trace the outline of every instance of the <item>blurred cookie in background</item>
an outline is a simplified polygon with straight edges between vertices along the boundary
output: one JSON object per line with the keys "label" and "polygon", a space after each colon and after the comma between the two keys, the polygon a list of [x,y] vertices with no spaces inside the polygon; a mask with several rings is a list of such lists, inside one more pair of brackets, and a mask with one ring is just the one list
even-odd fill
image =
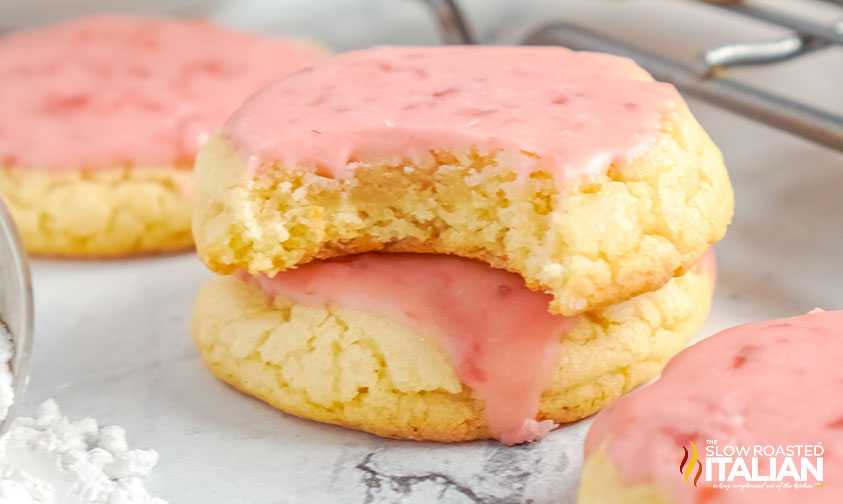
{"label": "blurred cookie in background", "polygon": [[279,39],[232,30],[205,21],[113,16],[92,16],[37,29],[9,33],[0,39],[0,191],[15,218],[28,251],[39,254],[104,256],[183,249],[191,246],[190,209],[193,158],[203,142],[246,97],[275,79],[325,58],[327,50],[311,42]]}

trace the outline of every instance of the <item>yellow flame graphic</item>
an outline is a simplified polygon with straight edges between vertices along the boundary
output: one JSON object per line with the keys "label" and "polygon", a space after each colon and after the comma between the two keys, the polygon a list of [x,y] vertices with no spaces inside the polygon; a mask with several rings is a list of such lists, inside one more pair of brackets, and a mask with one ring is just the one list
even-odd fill
{"label": "yellow flame graphic", "polygon": [[689,453],[688,449],[683,446],[684,456],[679,465],[680,473],[684,475],[685,483],[691,483],[690,478],[696,464],[697,471],[696,475],[693,479],[694,486],[696,487],[700,478],[702,471],[702,467],[701,463],[698,459],[699,455],[696,445],[691,441],[689,443],[692,448],[691,452]]}
{"label": "yellow flame graphic", "polygon": [[698,459],[698,450],[695,444],[691,441],[688,441],[692,449],[690,459],[685,467],[684,476],[686,483],[689,482],[689,478],[693,470]]}

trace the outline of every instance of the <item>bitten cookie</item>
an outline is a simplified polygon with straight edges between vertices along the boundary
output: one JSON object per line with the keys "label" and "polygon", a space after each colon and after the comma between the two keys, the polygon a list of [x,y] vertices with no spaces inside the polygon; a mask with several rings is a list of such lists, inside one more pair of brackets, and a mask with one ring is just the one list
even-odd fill
{"label": "bitten cookie", "polygon": [[190,229],[191,170],[198,147],[246,97],[272,80],[322,59],[326,52],[314,44],[261,37],[226,29],[206,22],[107,16],[97,16],[0,36],[0,193],[12,212],[29,252],[64,255],[110,255],[182,249],[192,245]]}
{"label": "bitten cookie", "polygon": [[242,274],[215,278],[200,290],[193,315],[193,337],[205,364],[217,377],[291,414],[390,437],[447,441],[458,441],[494,437],[509,445],[539,439],[558,423],[577,420],[593,413],[623,393],[658,374],[663,364],[680,349],[700,326],[708,311],[713,285],[713,260],[708,260],[659,290],[572,318],[548,313],[549,295],[528,290],[518,275],[450,255],[370,254],[314,262],[269,278]]}
{"label": "bitten cookie", "polygon": [[755,323],[729,329],[686,349],[669,362],[657,383],[625,396],[597,416],[586,439],[585,459],[578,504],[790,504],[798,502],[829,504],[843,503],[843,404],[838,393],[843,382],[843,370],[839,360],[843,352],[843,312],[816,312],[798,317]]}
{"label": "bitten cookie", "polygon": [[551,311],[571,316],[660,288],[693,265],[709,245],[723,236],[733,211],[732,191],[720,154],[671,85],[655,82],[632,61],[614,56],[547,47],[474,47],[380,48],[344,54],[279,81],[249,99],[199,153],[196,176],[198,196],[194,217],[194,232],[200,257],[214,272],[227,273],[240,270],[271,275],[313,260],[369,251],[444,253],[477,259],[521,275],[531,289],[552,293]]}

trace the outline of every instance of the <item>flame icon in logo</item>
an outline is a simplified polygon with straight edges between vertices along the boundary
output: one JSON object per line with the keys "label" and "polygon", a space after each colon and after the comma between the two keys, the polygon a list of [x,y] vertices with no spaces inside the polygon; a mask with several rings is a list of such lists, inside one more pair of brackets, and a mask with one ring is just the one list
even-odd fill
{"label": "flame icon in logo", "polygon": [[701,463],[698,458],[698,450],[695,444],[691,441],[689,441],[691,448],[691,452],[683,446],[684,456],[680,464],[680,473],[684,475],[685,483],[690,483],[689,479],[696,466],[696,474],[693,480],[693,483],[696,488],[699,478],[701,477],[702,469]]}

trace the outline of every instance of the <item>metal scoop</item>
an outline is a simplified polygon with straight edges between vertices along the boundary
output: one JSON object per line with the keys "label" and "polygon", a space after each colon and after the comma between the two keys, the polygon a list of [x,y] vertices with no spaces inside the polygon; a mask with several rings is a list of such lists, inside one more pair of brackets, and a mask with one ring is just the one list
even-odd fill
{"label": "metal scoop", "polygon": [[[12,385],[14,393],[14,399],[5,418],[0,421],[0,436],[6,433],[14,420],[16,407],[24,395],[29,378],[29,368],[33,337],[33,305],[30,273],[26,254],[16,227],[12,218],[5,205],[0,198],[0,323],[11,338],[14,354],[8,365],[12,374]],[[0,367],[7,364],[0,361]]]}

